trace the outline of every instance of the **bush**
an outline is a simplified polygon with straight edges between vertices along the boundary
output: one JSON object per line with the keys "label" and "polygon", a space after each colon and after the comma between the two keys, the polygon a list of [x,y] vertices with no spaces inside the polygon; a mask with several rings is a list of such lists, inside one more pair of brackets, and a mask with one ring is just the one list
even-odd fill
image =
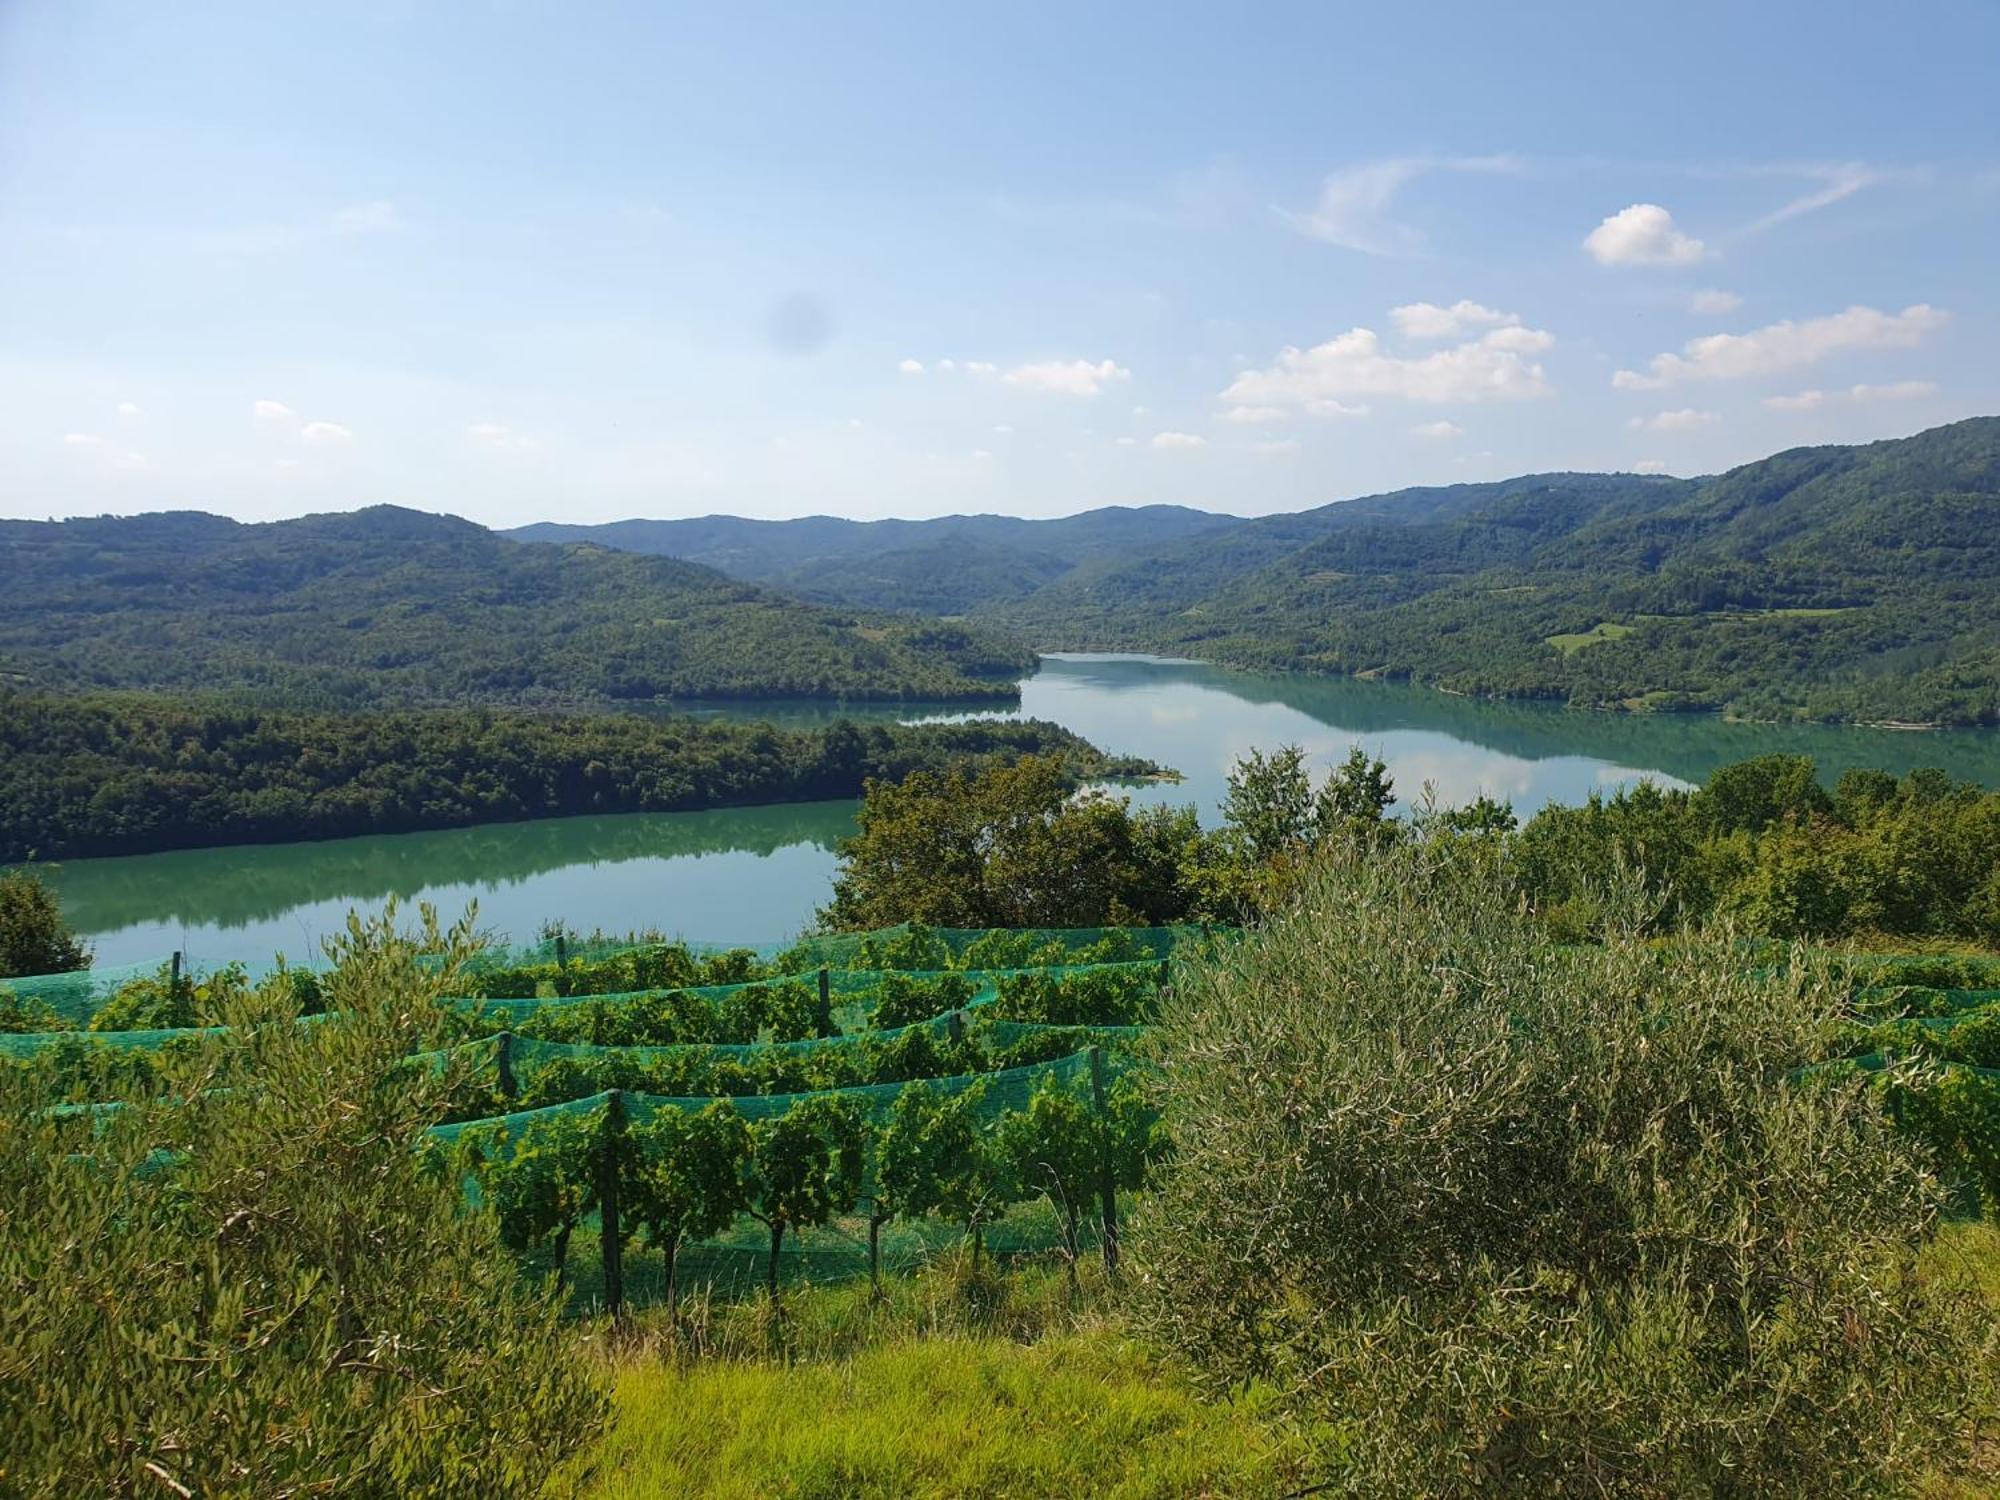
{"label": "bush", "polygon": [[24,871],[0,874],[0,978],[74,971],[90,967],[92,953],[64,922],[54,895],[37,877]]}
{"label": "bush", "polygon": [[29,1069],[0,1071],[0,1489],[21,1496],[141,1494],[485,1496],[538,1494],[548,1473],[594,1429],[603,1399],[560,1328],[553,1297],[526,1287],[500,1245],[491,1215],[467,1208],[458,1182],[418,1148],[453,1079],[397,1063],[436,1039],[438,994],[456,978],[454,966],[426,967],[388,919],[350,927],[323,982],[331,1017],[301,1026],[289,984],[226,997],[227,1040],[163,1059],[163,1097],[92,1116],[50,1114],[47,1084]]}
{"label": "bush", "polygon": [[1418,842],[1365,860],[1335,854],[1292,908],[1239,948],[1184,974],[1163,1007],[1158,1076],[1172,1148],[1136,1232],[1145,1322],[1220,1385],[1271,1377],[1321,1436],[1322,1484],[1346,1494],[1823,1495],[1888,1490],[1958,1450],[1994,1350],[1989,1320],[1914,1269],[1940,1218],[1940,1184],[1860,1078],[1797,1072],[1826,1054],[1839,1030],[1840,990],[1798,954],[1773,977],[1748,974],[1724,934],[1642,942],[1643,891],[1610,893],[1615,921],[1598,947],[1554,951],[1519,918],[1519,892],[1487,861],[1453,861],[1448,845]]}

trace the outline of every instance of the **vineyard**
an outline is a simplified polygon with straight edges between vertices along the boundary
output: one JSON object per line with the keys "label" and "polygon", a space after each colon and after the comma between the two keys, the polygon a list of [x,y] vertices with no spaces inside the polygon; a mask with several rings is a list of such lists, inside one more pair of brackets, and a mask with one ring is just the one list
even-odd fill
{"label": "vineyard", "polygon": [[[444,999],[443,1044],[404,1060],[440,1081],[443,1118],[429,1130],[424,1153],[496,1212],[503,1241],[531,1264],[570,1282],[573,1308],[619,1310],[626,1299],[672,1302],[687,1283],[734,1292],[911,1268],[958,1242],[995,1255],[1055,1251],[1069,1267],[1093,1247],[1115,1265],[1119,1195],[1138,1189],[1161,1134],[1134,1075],[1148,1023],[1177,963],[1229,942],[1230,933],[1197,929],[953,930],[906,928],[806,941],[780,953],[700,953],[683,944],[556,938],[521,949],[488,949],[463,966],[465,993]],[[1854,1015],[1824,1069],[1862,1069],[1879,1083],[1899,1120],[1931,1145],[1973,1203],[2000,1204],[2000,960],[1845,957]],[[196,979],[172,963],[158,972],[59,975],[14,984],[55,1029],[0,1035],[0,1058],[37,1062],[71,1110],[90,1117],[156,1090],[163,1064],[224,1041],[226,1027],[192,1024],[129,1026],[128,1021],[197,1022],[250,982],[239,966]],[[280,970],[311,1021],[319,984],[312,970]]]}
{"label": "vineyard", "polygon": [[[963,1241],[979,1256],[1053,1251],[1070,1269],[1093,1248],[1115,1265],[1118,1195],[1136,1190],[1155,1148],[1156,1119],[1133,1078],[1140,1039],[1177,962],[1230,940],[1227,933],[1174,928],[974,931],[906,928],[802,944],[778,954],[699,954],[679,943],[615,944],[567,939],[480,955],[461,970],[465,992],[442,999],[443,1045],[409,1055],[400,1066],[432,1074],[444,1112],[422,1148],[433,1170],[461,1175],[469,1198],[492,1206],[503,1241],[531,1264],[571,1281],[573,1306],[618,1311],[627,1299],[671,1301],[690,1282],[729,1292],[911,1268]],[[42,1069],[73,1113],[86,1120],[157,1091],[164,1071],[229,1043],[225,1025],[121,1026],[123,1019],[201,1021],[250,983],[237,968],[196,979],[172,966],[150,977],[64,976],[70,997],[96,996],[90,1027],[0,1035],[0,1056]],[[309,1012],[319,987],[311,970],[279,974]]]}

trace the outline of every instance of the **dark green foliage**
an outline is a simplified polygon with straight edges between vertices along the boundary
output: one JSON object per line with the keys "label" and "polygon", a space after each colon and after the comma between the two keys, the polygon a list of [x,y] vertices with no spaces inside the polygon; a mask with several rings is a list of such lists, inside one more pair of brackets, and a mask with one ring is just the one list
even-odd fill
{"label": "dark green foliage", "polygon": [[[0,859],[138,852],[234,843],[326,838],[595,813],[678,811],[855,796],[869,780],[952,766],[992,767],[1032,754],[1054,756],[1069,779],[1151,769],[1150,763],[1109,759],[1069,732],[1046,722],[989,720],[923,725],[833,725],[824,730],[779,730],[763,725],[617,714],[569,715],[473,710],[332,714],[189,705],[148,698],[39,699],[0,692]],[[21,957],[51,961],[1,972],[39,973],[77,965],[45,936]],[[24,889],[0,883],[0,922],[19,905],[23,924],[34,914]]]}
{"label": "dark green foliage", "polygon": [[[55,895],[32,872],[0,872],[0,978],[71,971],[90,967],[91,951],[64,923]],[[0,849],[0,858],[24,857],[24,853],[11,856]],[[5,714],[4,704],[0,704],[0,716]]]}
{"label": "dark green foliage", "polygon": [[766,1288],[774,1299],[778,1291],[778,1261],[787,1231],[825,1225],[831,1218],[852,1208],[860,1192],[868,1129],[860,1101],[835,1095],[819,1095],[801,1101],[781,1115],[752,1123],[746,1181],[746,1211],[767,1227],[770,1239]]}
{"label": "dark green foliage", "polygon": [[818,608],[694,565],[589,547],[522,546],[457,518],[382,507],[251,526],[193,512],[0,525],[0,654],[43,689],[221,691],[257,701],[346,707],[463,702],[557,704],[701,697],[1012,698],[1031,654],[966,626],[939,628],[888,616],[872,620]]}
{"label": "dark green foliage", "polygon": [[1133,966],[1117,968],[1094,967],[1066,973],[1026,973],[1002,977],[992,1011],[993,1018],[1066,1027],[1143,1025],[1151,1021],[1164,966]]}
{"label": "dark green foliage", "polygon": [[1968,1415],[1991,1387],[1995,1331],[1971,1297],[1916,1274],[1944,1201],[1921,1146],[1899,1132],[1861,1078],[1806,1070],[1837,1046],[1845,988],[1804,960],[1755,973],[1727,937],[1644,938],[1647,897],[1630,882],[1606,898],[1598,945],[1555,949],[1519,913],[1522,893],[1500,864],[1449,838],[1333,852],[1296,903],[1216,961],[1179,975],[1152,1054],[1172,1144],[1131,1240],[1149,1327],[1222,1387],[1269,1381],[1319,1447],[1314,1490],[1351,1494],[1816,1496],[1897,1492],[1965,1454]]}
{"label": "dark green foliage", "polygon": [[662,1253],[666,1274],[666,1297],[670,1318],[677,1302],[677,1258],[681,1244],[723,1232],[745,1208],[747,1171],[751,1157],[750,1133],[744,1120],[725,1104],[715,1104],[697,1113],[665,1108],[629,1130],[631,1166],[621,1204],[629,1223],[644,1229],[649,1242]]}
{"label": "dark green foliage", "polygon": [[1050,1080],[1037,1087],[1024,1109],[1003,1115],[997,1128],[996,1150],[1008,1173],[1012,1190],[1023,1197],[1045,1197],[1057,1214],[1062,1233],[1061,1248],[1074,1285],[1082,1222],[1098,1209],[1100,1190],[1108,1183],[1114,1190],[1138,1187],[1154,1154],[1155,1112],[1130,1083],[1123,1081],[1109,1092],[1103,1117],[1080,1087]]}
{"label": "dark green foliage", "polygon": [[2000,418],[1977,418],[1893,442],[1793,450],[1707,480],[1561,474],[1370,497],[1209,532],[1112,565],[1080,570],[993,614],[1056,646],[1166,649],[1239,665],[1414,679],[1461,692],[1557,699],[1598,707],[1728,709],[1761,717],[2000,723]]}
{"label": "dark green foliage", "polygon": [[960,975],[921,976],[888,972],[875,987],[873,1003],[868,1012],[868,1024],[872,1029],[883,1030],[900,1027],[927,1020],[963,1006],[975,994],[975,985]]}
{"label": "dark green foliage", "polygon": [[49,1090],[33,1069],[0,1069],[0,1489],[19,1496],[352,1494],[440,1497],[538,1494],[551,1472],[593,1432],[605,1409],[595,1378],[560,1327],[555,1302],[522,1282],[489,1216],[467,1208],[456,1179],[419,1148],[451,1080],[398,1062],[436,1040],[439,992],[449,987],[466,934],[443,937],[444,965],[425,965],[389,919],[350,926],[325,984],[333,1018],[301,1026],[287,986],[228,997],[229,1040],[154,1056],[162,1097],[87,1116],[51,1115]]}
{"label": "dark green foliage", "polygon": [[907,922],[960,927],[1071,927],[1161,923],[1184,919],[1200,902],[1200,866],[1217,857],[1214,837],[1201,831],[1190,810],[1131,812],[1126,800],[1102,795],[1074,798],[1061,764],[1047,757],[1029,757],[973,775],[963,770],[913,774],[900,783],[871,782],[863,799],[857,836],[844,844],[834,900],[820,915],[830,930],[866,930]]}
{"label": "dark green foliage", "polygon": [[1535,816],[1509,845],[1525,892],[1561,937],[1586,937],[1599,921],[1601,895],[1621,869],[1637,871],[1657,903],[1656,927],[1721,911],[1750,933],[1779,937],[1869,934],[1956,936],[1989,943],[2000,941],[1989,899],[2000,873],[2000,795],[1923,770],[1901,778],[1870,772],[1863,796],[1854,775],[1829,799],[1805,757],[1771,756],[1723,768],[1695,792],[1646,784],[1572,808],[1550,807]]}

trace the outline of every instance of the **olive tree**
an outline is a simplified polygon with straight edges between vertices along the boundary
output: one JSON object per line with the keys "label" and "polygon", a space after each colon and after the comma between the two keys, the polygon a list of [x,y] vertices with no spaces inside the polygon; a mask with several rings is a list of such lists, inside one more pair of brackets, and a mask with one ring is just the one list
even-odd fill
{"label": "olive tree", "polygon": [[1293,904],[1236,947],[1185,968],[1162,1008],[1156,1086],[1172,1147],[1132,1235],[1145,1326],[1219,1385],[1265,1379],[1324,1438],[1316,1489],[1357,1494],[1816,1496],[1894,1491],[1962,1449],[1982,1379],[1995,1368],[1992,1320],[1917,1265],[1940,1223],[1941,1187],[1921,1148],[1897,1129],[1864,1079],[1812,1067],[1837,1047],[1844,993],[1802,950],[1781,966],[1753,968],[1725,931],[1647,939],[1651,906],[1639,877],[1604,894],[1600,942],[1554,947],[1527,919],[1505,866],[1456,839],[1415,839],[1381,850],[1333,849]]}

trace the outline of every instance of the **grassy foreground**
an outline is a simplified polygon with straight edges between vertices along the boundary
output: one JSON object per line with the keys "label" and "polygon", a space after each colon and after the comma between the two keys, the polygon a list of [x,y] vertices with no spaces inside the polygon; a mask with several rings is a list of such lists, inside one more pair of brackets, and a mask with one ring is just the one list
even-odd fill
{"label": "grassy foreground", "polygon": [[[758,1304],[694,1308],[691,1319],[698,1357],[675,1352],[661,1325],[646,1322],[622,1348],[596,1353],[611,1365],[615,1417],[603,1438],[566,1471],[558,1493],[581,1500],[631,1500],[665,1494],[730,1500],[855,1497],[1278,1497],[1307,1484],[1309,1438],[1281,1416],[1269,1392],[1252,1389],[1220,1403],[1199,1393],[1184,1373],[1124,1330],[1102,1279],[1087,1278],[1081,1303],[1071,1308],[1058,1271],[1020,1270],[995,1283],[969,1283],[960,1268],[946,1267],[893,1283],[879,1306],[861,1284],[824,1287],[793,1295],[782,1334]],[[2000,1226],[1953,1224],[1931,1252],[1931,1274],[1976,1286],[2000,1318]],[[2000,1411],[1989,1415],[1975,1473],[1936,1478],[1923,1492],[1931,1500],[1996,1500],[2000,1495]]]}
{"label": "grassy foreground", "polygon": [[567,1471],[557,1493],[595,1500],[663,1495],[730,1497],[1108,1496],[1133,1497],[1266,1496],[1294,1489],[1302,1452],[1261,1391],[1220,1404],[1201,1397],[1183,1373],[1122,1330],[1101,1276],[1085,1276],[1081,1298],[1072,1306],[1059,1271],[1038,1268],[974,1279],[958,1264],[890,1283],[883,1302],[872,1302],[865,1283],[824,1287],[790,1296],[782,1331],[761,1303],[694,1308],[678,1348],[655,1320],[620,1348],[599,1354],[611,1364],[615,1415],[606,1436]]}

